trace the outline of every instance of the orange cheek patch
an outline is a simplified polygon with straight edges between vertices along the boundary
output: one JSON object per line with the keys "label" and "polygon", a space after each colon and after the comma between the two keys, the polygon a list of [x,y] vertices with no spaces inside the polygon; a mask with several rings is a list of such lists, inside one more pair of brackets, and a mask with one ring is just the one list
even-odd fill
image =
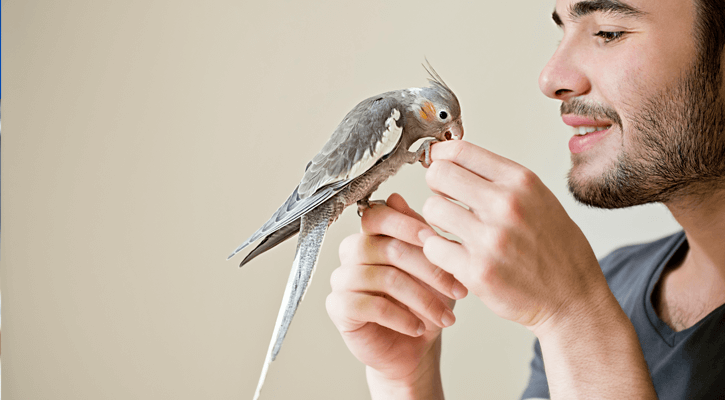
{"label": "orange cheek patch", "polygon": [[436,112],[435,108],[432,102],[426,101],[423,105],[420,110],[420,117],[425,120],[429,120],[433,118],[434,115],[435,117]]}

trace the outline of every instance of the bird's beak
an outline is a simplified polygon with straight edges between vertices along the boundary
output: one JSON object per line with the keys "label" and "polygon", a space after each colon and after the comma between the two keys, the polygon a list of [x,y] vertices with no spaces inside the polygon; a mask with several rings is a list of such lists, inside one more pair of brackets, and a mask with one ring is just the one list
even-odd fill
{"label": "bird's beak", "polygon": [[459,119],[449,126],[447,130],[445,131],[444,136],[445,140],[460,140],[463,138],[464,130],[462,125],[462,121]]}

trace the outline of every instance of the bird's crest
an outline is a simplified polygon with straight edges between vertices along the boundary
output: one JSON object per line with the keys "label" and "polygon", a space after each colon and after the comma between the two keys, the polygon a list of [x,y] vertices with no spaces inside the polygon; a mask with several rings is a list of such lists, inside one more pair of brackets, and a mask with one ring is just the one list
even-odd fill
{"label": "bird's crest", "polygon": [[425,64],[422,64],[424,68],[428,73],[430,77],[428,80],[435,86],[441,89],[444,89],[445,92],[449,93],[455,97],[455,95],[453,92],[443,80],[440,76],[432,66],[427,58],[425,58]]}

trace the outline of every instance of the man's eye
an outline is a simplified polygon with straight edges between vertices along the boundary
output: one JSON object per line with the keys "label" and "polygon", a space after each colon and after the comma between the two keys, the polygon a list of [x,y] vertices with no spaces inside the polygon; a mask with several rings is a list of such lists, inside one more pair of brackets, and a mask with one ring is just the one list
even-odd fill
{"label": "man's eye", "polygon": [[607,43],[617,40],[624,36],[625,32],[619,31],[612,32],[610,31],[599,31],[593,35],[604,39],[604,42]]}

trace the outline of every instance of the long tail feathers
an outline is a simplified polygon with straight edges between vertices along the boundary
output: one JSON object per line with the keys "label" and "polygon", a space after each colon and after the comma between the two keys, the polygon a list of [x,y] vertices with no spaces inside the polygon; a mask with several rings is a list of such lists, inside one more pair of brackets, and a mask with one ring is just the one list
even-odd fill
{"label": "long tail feathers", "polygon": [[300,234],[295,259],[288,280],[265,361],[255,393],[254,400],[258,399],[271,362],[276,358],[294,315],[307,290],[316,266],[319,254],[332,214],[331,207],[327,205],[322,205],[302,217]]}
{"label": "long tail feathers", "polygon": [[266,237],[243,259],[239,266],[241,267],[259,255],[267,251],[290,238],[298,233],[300,229],[300,219],[298,219],[274,232]]}

